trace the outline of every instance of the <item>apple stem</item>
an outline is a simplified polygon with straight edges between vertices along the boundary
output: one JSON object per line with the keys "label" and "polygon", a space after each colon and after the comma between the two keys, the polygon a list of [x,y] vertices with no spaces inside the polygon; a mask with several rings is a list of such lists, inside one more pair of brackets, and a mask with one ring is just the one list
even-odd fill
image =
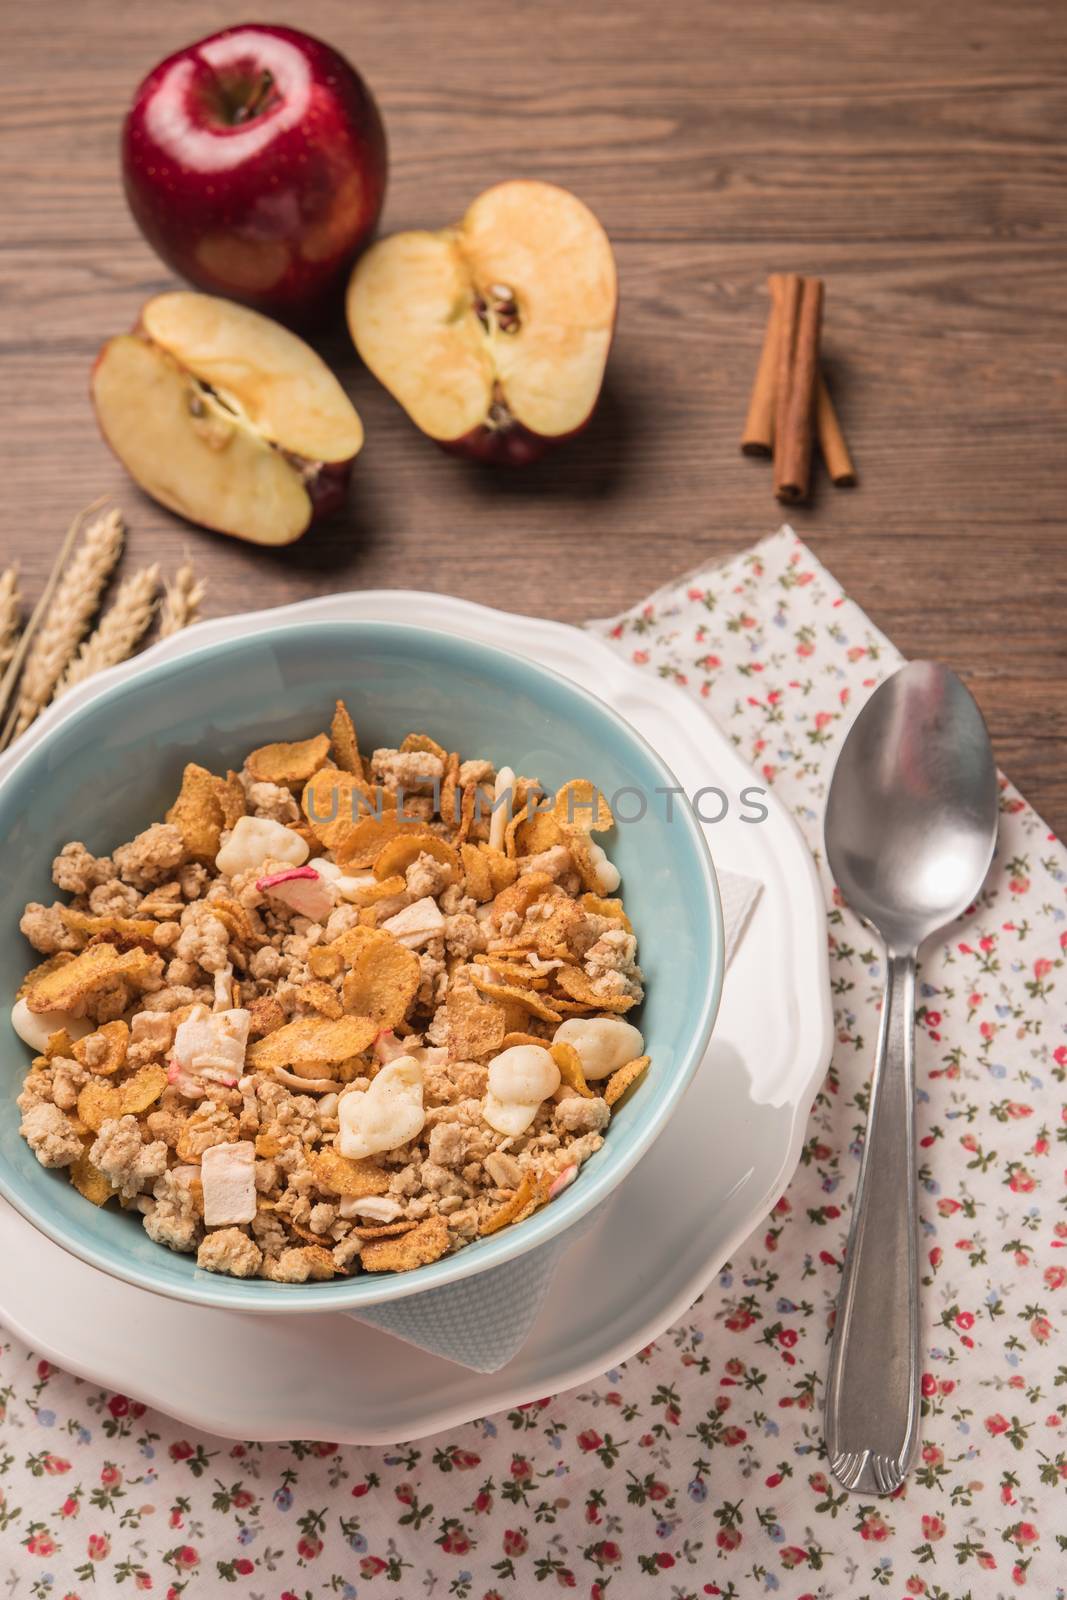
{"label": "apple stem", "polygon": [[240,124],[251,120],[262,111],[274,87],[274,80],[270,71],[263,71],[249,99],[235,109],[233,120],[234,124]]}

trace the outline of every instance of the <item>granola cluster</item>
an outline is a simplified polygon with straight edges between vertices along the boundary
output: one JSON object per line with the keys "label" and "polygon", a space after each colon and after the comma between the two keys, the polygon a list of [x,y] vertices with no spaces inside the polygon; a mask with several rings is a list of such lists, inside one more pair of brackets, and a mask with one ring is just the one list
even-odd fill
{"label": "granola cluster", "polygon": [[11,1015],[16,1031],[37,1052],[19,1095],[22,1134],[44,1166],[64,1169],[85,1199],[139,1213],[150,1237],[215,1272],[293,1282],[416,1267],[525,1217],[560,1193],[601,1143],[615,1105],[649,1066],[640,1033],[625,1017],[643,998],[634,934],[618,897],[618,875],[593,836],[612,827],[610,808],[587,780],[568,783],[548,805],[537,781],[447,751],[423,734],[362,757],[349,713],[338,701],[329,734],[253,750],[241,771],[221,777],[191,763],[167,817],[101,858],[74,841],[53,862],[53,879],[68,901],[26,906],[20,929],[44,960],[27,975]]}

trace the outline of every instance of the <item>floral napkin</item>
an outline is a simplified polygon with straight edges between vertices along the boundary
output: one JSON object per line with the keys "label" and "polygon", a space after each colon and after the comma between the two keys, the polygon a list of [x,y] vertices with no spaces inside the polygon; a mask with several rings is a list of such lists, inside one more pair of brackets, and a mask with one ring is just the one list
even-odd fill
{"label": "floral napkin", "polygon": [[[775,1208],[682,1321],[630,1361],[582,1388],[396,1448],[240,1444],[198,1435],[131,1400],[58,1373],[12,1338],[0,1343],[0,1583],[15,1596],[96,1597],[129,1590],[266,1600],[445,1597],[493,1600],[570,1588],[592,1600],[874,1596],[983,1600],[1027,1589],[1041,1598],[1063,1595],[1067,1533],[1067,1212],[1063,1211],[1065,1151],[1067,852],[1006,782],[998,859],[977,908],[924,958],[917,1025],[923,1284],[922,1458],[900,1493],[880,1501],[840,1492],[827,1473],[820,1418],[828,1336],[858,1165],[881,978],[881,950],[826,886],[838,1047],[814,1111],[797,1175]],[[822,810],[835,752],[856,710],[900,658],[795,536],[786,529],[724,565],[692,576],[610,623],[594,624],[629,658],[700,698],[790,809],[818,853]]]}

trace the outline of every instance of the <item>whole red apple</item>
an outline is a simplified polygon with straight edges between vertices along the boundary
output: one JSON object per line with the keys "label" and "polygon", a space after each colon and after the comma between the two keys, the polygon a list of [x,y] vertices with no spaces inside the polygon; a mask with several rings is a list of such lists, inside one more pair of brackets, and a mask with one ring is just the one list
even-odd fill
{"label": "whole red apple", "polygon": [[385,135],[376,103],[361,77],[335,49],[301,31],[281,26],[249,25],[227,28],[166,58],[141,82],[121,135],[124,182],[129,206],[146,239],[171,267],[200,288],[230,297],[292,324],[320,321],[336,307],[352,261],[374,231],[384,198],[387,168]]}

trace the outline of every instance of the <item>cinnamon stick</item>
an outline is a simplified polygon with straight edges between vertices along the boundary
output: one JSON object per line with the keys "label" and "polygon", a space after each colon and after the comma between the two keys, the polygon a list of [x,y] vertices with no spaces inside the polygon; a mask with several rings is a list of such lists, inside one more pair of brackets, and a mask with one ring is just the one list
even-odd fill
{"label": "cinnamon stick", "polygon": [[825,378],[819,373],[816,390],[816,431],[819,447],[833,484],[839,487],[852,487],[857,481],[855,470]]}
{"label": "cinnamon stick", "polygon": [[771,456],[773,445],[779,333],[782,293],[785,277],[781,274],[772,274],[768,280],[770,303],[762,347],[741,440],[741,449],[744,454],[755,456]]}
{"label": "cinnamon stick", "polygon": [[[776,431],[774,457],[775,493],[779,501],[794,502],[805,499],[809,490],[823,295],[822,279],[803,279],[798,293],[786,293],[782,336],[779,348],[779,389],[776,408]],[[794,336],[787,342],[790,331]]]}
{"label": "cinnamon stick", "polygon": [[798,274],[788,274],[781,277],[779,288],[779,301],[777,326],[778,344],[776,361],[774,427],[773,447],[775,483],[778,479],[780,453],[786,430],[791,380],[802,286],[802,280]]}

